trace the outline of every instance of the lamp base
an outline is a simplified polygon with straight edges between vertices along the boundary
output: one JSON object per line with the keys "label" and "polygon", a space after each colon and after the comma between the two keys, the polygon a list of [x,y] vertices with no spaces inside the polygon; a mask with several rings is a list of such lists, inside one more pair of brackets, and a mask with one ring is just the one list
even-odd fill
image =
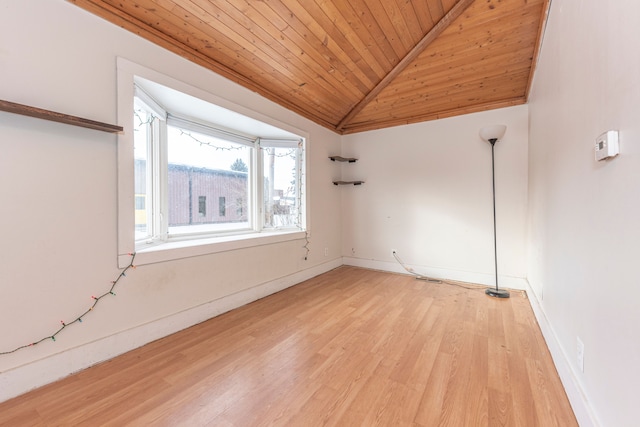
{"label": "lamp base", "polygon": [[502,289],[491,288],[487,288],[485,291],[486,294],[493,297],[500,298],[508,298],[510,297],[510,293],[506,290]]}

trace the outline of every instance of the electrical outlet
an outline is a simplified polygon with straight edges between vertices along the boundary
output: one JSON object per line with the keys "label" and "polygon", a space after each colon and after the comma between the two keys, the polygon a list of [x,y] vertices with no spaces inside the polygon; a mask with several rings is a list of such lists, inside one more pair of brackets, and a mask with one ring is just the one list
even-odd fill
{"label": "electrical outlet", "polygon": [[395,249],[391,249],[391,254],[392,256],[396,254],[397,254],[397,250]]}
{"label": "electrical outlet", "polygon": [[328,255],[328,248],[325,247],[324,250],[324,256],[327,257]]}
{"label": "electrical outlet", "polygon": [[578,336],[577,338],[577,361],[578,367],[582,373],[583,371],[584,373],[584,350],[585,352],[584,344]]}

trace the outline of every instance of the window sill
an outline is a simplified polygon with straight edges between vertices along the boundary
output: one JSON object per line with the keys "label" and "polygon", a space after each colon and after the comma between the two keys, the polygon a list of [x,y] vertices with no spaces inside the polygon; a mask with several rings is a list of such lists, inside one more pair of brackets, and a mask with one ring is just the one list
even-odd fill
{"label": "window sill", "polygon": [[[305,239],[305,231],[297,230],[283,231],[253,233],[242,235],[226,236],[170,242],[136,250],[135,265],[143,265],[164,262],[179,259],[216,253],[295,240]],[[131,261],[130,255],[120,255],[118,261],[121,268],[126,267]]]}

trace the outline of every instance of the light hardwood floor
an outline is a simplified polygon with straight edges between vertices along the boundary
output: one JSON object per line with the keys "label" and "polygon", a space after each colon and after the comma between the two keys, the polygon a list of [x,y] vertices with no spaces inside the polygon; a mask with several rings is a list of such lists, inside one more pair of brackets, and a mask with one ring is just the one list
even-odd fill
{"label": "light hardwood floor", "polygon": [[502,300],[485,296],[483,288],[469,289],[417,280],[412,277],[351,267],[341,267],[281,292],[235,310],[4,403],[0,404],[0,425],[21,426],[137,425],[208,426],[376,426],[573,426],[577,424],[524,291],[514,291],[510,299]]}

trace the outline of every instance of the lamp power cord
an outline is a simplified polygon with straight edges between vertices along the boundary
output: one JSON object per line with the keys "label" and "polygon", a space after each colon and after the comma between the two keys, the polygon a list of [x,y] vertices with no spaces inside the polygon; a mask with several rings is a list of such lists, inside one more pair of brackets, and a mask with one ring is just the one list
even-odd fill
{"label": "lamp power cord", "polygon": [[485,286],[475,285],[470,283],[464,282],[459,282],[440,279],[434,278],[424,275],[418,273],[410,267],[405,264],[399,256],[395,249],[392,253],[397,262],[403,267],[403,269],[413,276],[418,280],[421,280],[433,283],[441,284],[445,284],[471,290],[484,290]]}

